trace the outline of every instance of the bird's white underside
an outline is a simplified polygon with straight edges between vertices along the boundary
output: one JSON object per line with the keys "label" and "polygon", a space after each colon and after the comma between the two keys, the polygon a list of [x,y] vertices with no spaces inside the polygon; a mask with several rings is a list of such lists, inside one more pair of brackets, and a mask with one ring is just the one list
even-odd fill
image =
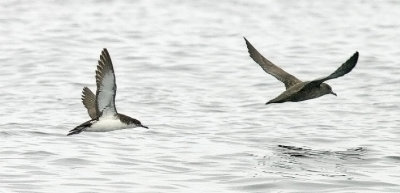
{"label": "bird's white underside", "polygon": [[123,123],[118,119],[113,118],[109,118],[107,119],[100,119],[99,121],[95,121],[92,125],[85,130],[85,131],[90,132],[104,132],[118,130],[137,127],[134,125],[128,125],[124,123]]}

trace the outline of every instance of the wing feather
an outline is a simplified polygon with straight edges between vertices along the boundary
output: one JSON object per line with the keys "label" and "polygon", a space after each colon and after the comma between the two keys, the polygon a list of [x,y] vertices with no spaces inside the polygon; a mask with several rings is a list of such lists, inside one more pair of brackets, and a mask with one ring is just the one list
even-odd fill
{"label": "wing feather", "polygon": [[104,48],[100,56],[96,72],[96,83],[97,87],[96,94],[96,106],[98,114],[101,116],[115,115],[117,112],[115,105],[115,97],[117,88],[116,84],[114,71],[112,63],[111,58],[106,48]]}
{"label": "wing feather", "polygon": [[311,81],[304,87],[313,87],[319,85],[325,81],[343,76],[351,71],[356,65],[358,60],[359,54],[358,52],[355,52],[346,62],[341,65],[338,69],[328,76]]}
{"label": "wing feather", "polygon": [[245,39],[249,54],[252,59],[261,66],[264,71],[270,74],[285,84],[286,90],[294,85],[303,82],[299,80],[299,79],[285,71],[271,62],[259,53],[246,38],[243,39]]}
{"label": "wing feather", "polygon": [[96,103],[96,97],[92,91],[89,88],[85,87],[84,86],[82,93],[82,102],[86,109],[87,109],[89,116],[93,119],[97,118],[98,112],[97,114]]}

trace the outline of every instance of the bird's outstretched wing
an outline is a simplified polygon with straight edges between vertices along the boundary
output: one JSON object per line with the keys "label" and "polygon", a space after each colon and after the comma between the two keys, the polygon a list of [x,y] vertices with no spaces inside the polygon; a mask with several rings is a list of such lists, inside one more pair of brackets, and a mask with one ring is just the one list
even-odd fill
{"label": "bird's outstretched wing", "polygon": [[245,39],[249,54],[252,59],[261,66],[264,71],[272,75],[279,80],[285,84],[286,89],[287,89],[296,84],[302,82],[294,76],[288,73],[271,62],[260,54],[252,45],[246,38],[243,39]]}
{"label": "bird's outstretched wing", "polygon": [[100,56],[96,72],[96,83],[97,87],[96,94],[96,105],[97,111],[100,116],[109,116],[117,114],[117,111],[115,105],[115,97],[117,88],[116,84],[114,71],[111,59],[109,54],[106,48],[104,48]]}
{"label": "bird's outstretched wing", "polygon": [[325,81],[336,78],[340,77],[350,72],[356,65],[358,60],[359,54],[357,51],[344,63],[334,72],[328,76],[323,78],[321,78],[311,81],[307,84],[306,83],[305,87],[313,87],[319,85]]}
{"label": "bird's outstretched wing", "polygon": [[97,118],[98,114],[97,115],[96,102],[96,97],[92,91],[87,87],[84,87],[82,93],[82,102],[85,107],[86,108],[91,119],[93,119]]}

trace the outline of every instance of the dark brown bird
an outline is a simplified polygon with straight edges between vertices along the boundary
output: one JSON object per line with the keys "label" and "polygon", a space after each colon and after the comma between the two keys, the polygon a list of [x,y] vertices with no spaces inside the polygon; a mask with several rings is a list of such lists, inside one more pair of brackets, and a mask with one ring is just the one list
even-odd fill
{"label": "dark brown bird", "polygon": [[281,103],[289,101],[295,102],[302,101],[319,97],[328,94],[332,94],[336,96],[336,93],[333,92],[331,86],[323,82],[328,80],[340,77],[350,72],[355,66],[357,62],[359,54],[360,53],[356,52],[344,63],[334,72],[328,76],[310,81],[302,81],[275,65],[267,59],[260,54],[251,44],[246,38],[244,38],[251,58],[257,63],[261,66],[264,71],[270,74],[285,84],[286,90],[275,98],[267,102],[266,104],[275,103]]}

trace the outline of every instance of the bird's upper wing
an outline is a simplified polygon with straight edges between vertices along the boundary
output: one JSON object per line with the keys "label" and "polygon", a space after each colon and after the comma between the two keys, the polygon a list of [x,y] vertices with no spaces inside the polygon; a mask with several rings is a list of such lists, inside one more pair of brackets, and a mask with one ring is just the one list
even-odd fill
{"label": "bird's upper wing", "polygon": [[355,66],[356,65],[358,60],[359,54],[360,53],[356,52],[344,63],[334,72],[328,76],[323,78],[321,78],[311,81],[307,84],[306,83],[305,87],[313,87],[319,85],[325,81],[336,78],[340,77],[350,72]]}
{"label": "bird's upper wing", "polygon": [[92,91],[89,88],[85,87],[84,86],[82,93],[82,102],[85,107],[86,108],[91,119],[93,119],[97,118],[98,114],[97,115],[96,102],[96,97]]}
{"label": "bird's upper wing", "polygon": [[115,105],[115,97],[117,88],[116,84],[114,71],[111,59],[109,54],[106,48],[104,48],[101,55],[99,60],[96,72],[96,83],[97,87],[96,94],[96,103],[97,111],[100,116],[106,116],[118,114]]}
{"label": "bird's upper wing", "polygon": [[279,80],[285,84],[286,89],[287,89],[296,84],[302,82],[294,76],[288,73],[282,69],[275,65],[260,54],[252,45],[246,38],[243,39],[245,39],[249,54],[252,59],[261,66],[264,71],[272,75]]}

